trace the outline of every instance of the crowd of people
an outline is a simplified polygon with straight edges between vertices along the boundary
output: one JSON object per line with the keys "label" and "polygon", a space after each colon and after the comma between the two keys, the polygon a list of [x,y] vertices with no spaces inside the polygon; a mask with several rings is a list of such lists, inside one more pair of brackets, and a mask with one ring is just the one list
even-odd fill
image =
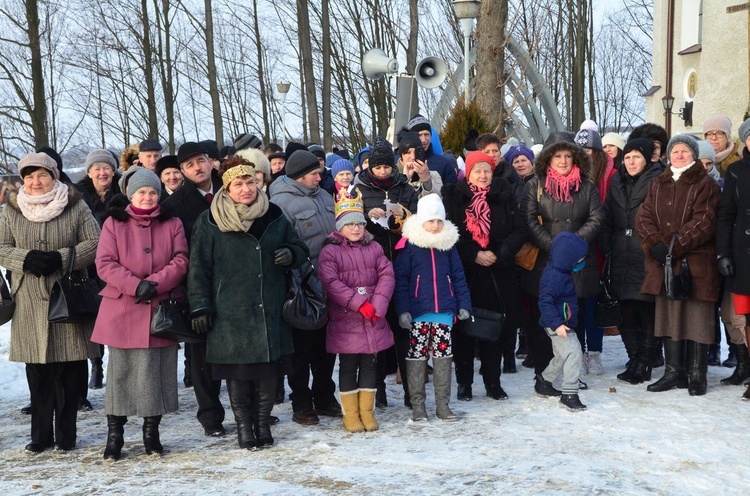
{"label": "crowd of people", "polygon": [[[552,132],[546,142],[529,148],[515,140],[471,131],[461,157],[443,151],[429,120],[418,113],[396,135],[396,144],[379,136],[352,158],[347,151],[292,142],[284,149],[246,132],[221,150],[214,141],[184,142],[174,155],[163,154],[163,144],[149,138],[117,155],[103,148],[90,151],[85,162],[86,177],[75,185],[64,175],[61,156],[47,146],[27,155],[17,165],[23,184],[8,196],[0,221],[0,265],[6,268],[16,306],[12,321],[9,360],[25,363],[30,396],[31,434],[27,452],[68,451],[76,446],[76,411],[91,408],[86,391],[105,387],[105,459],[121,459],[128,417],[141,417],[145,453],[163,454],[159,428],[162,416],[178,410],[178,350],[184,345],[184,386],[193,388],[198,405],[196,416],[206,436],[225,436],[225,409],[219,394],[225,380],[240,449],[255,450],[272,446],[273,406],[286,400],[289,385],[294,423],[312,427],[324,416],[339,417],[348,432],[377,431],[376,409],[388,406],[385,377],[397,371],[413,422],[428,420],[426,385],[431,372],[437,419],[459,421],[449,406],[454,369],[457,401],[472,401],[476,357],[487,398],[507,400],[500,376],[516,372],[516,357],[534,371],[536,395],[556,398],[572,412],[586,409],[579,396],[586,374],[602,374],[603,330],[596,317],[604,279],[619,307],[618,332],[628,355],[627,367],[616,378],[656,393],[680,387],[692,395],[707,394],[707,365],[720,365],[721,321],[725,327],[734,372],[720,383],[741,386],[750,376],[750,197],[750,118],[735,130],[727,116],[707,118],[700,136],[680,134],[670,137],[660,125],[645,123],[624,136],[612,132],[602,135],[594,122],[586,121],[577,132]],[[51,288],[69,264],[98,282],[101,302],[95,321],[50,322],[46,315]],[[293,327],[282,313],[291,285],[312,275],[326,292],[327,322],[312,329]],[[199,338],[183,344],[151,334],[153,314],[163,301],[181,300],[189,306],[189,324]],[[482,310],[501,315],[489,338],[471,333]],[[680,295],[671,290],[676,278],[684,284]],[[653,370],[663,366],[663,375],[652,383]],[[332,376],[338,356],[338,382]]]}

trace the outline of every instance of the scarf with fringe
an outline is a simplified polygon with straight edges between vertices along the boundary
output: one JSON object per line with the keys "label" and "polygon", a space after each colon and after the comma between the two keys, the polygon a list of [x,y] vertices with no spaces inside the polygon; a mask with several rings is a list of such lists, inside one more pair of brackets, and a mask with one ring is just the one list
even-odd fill
{"label": "scarf with fringe", "polygon": [[469,188],[473,195],[471,200],[466,210],[466,227],[472,238],[482,249],[486,249],[489,245],[490,221],[490,209],[486,198],[489,188],[480,188],[473,184],[469,183]]}
{"label": "scarf with fringe", "polygon": [[555,200],[559,202],[567,202],[569,203],[573,201],[571,191],[578,191],[582,182],[581,173],[580,169],[577,165],[573,165],[571,172],[565,177],[551,167],[548,167],[545,185],[545,191]]}

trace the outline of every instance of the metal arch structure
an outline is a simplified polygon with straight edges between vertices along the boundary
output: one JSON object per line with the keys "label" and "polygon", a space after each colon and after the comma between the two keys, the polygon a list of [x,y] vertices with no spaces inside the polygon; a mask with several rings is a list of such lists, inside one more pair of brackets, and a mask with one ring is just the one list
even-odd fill
{"label": "metal arch structure", "polygon": [[[513,37],[508,37],[507,49],[515,59],[531,85],[532,90],[538,96],[539,106],[532,99],[527,86],[517,74],[510,72],[510,79],[506,84],[511,91],[522,96],[519,106],[527,123],[521,122],[514,118],[513,114],[509,113],[509,119],[506,125],[508,131],[518,134],[530,146],[530,142],[543,143],[551,132],[564,131],[565,127],[548,86],[528,54],[523,48]],[[462,61],[458,66],[453,74],[454,85],[449,84],[445,89],[431,119],[436,128],[441,128],[450,112],[452,104],[456,98],[456,91],[463,81],[464,65],[466,61]],[[476,46],[469,53],[469,64],[474,64],[476,60]],[[548,122],[544,122],[542,111]]]}

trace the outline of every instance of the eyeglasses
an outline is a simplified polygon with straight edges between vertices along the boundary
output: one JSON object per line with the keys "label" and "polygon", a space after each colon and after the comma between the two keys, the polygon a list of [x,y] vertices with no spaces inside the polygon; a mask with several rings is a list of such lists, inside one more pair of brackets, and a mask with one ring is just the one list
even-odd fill
{"label": "eyeglasses", "polygon": [[351,223],[345,224],[345,228],[346,227],[350,229],[363,229],[366,225],[365,223],[357,222],[355,223]]}
{"label": "eyeglasses", "polygon": [[716,139],[727,136],[724,132],[719,131],[715,132],[709,132],[704,134],[705,138],[710,140],[712,139]]}

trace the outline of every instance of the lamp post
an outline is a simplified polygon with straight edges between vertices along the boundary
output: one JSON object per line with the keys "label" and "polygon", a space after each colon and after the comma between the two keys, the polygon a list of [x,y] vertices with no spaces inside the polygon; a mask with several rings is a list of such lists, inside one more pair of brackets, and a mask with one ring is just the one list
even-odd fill
{"label": "lamp post", "polygon": [[291,86],[290,82],[281,81],[277,83],[277,90],[279,94],[281,99],[282,109],[282,138],[283,148],[286,149],[286,127],[285,123],[286,115],[285,100]]}
{"label": "lamp post", "polygon": [[470,41],[474,21],[478,16],[481,4],[481,0],[453,0],[454,9],[456,16],[459,20],[464,36],[464,77],[465,99],[465,105],[468,106],[470,98],[469,73],[469,63]]}

